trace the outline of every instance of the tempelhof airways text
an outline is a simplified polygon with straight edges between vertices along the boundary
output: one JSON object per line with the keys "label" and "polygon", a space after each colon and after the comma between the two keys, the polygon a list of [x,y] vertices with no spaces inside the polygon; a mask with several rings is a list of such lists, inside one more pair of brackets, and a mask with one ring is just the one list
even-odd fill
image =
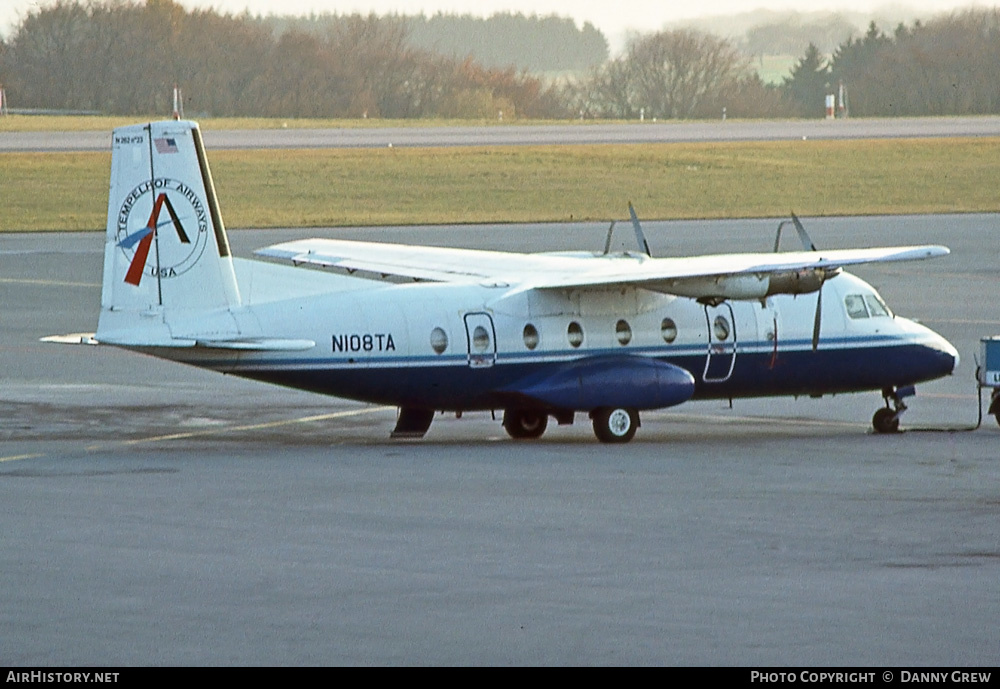
{"label": "tempelhof airways text", "polygon": [[898,672],[898,678],[892,671],[874,672],[824,672],[812,671],[790,672],[771,672],[751,671],[749,681],[763,683],[792,683],[796,682],[811,683],[858,683],[882,681],[887,683],[897,681],[904,683],[990,683],[992,674],[988,672],[950,671],[952,672],[912,671],[903,670]]}
{"label": "tempelhof airways text", "polygon": [[42,683],[117,683],[120,672],[56,672],[34,671],[8,671],[5,682]]}

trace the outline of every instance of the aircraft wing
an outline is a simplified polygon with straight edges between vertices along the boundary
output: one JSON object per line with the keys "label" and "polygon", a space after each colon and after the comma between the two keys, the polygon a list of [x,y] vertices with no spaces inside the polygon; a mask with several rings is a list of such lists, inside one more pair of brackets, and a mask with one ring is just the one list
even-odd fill
{"label": "aircraft wing", "polygon": [[824,280],[844,267],[861,264],[916,260],[947,255],[948,248],[934,245],[778,253],[755,253],[708,255],[680,258],[652,258],[643,255],[559,254],[527,254],[336,240],[314,239],[284,243],[257,251],[257,255],[326,268],[418,280],[509,285],[518,289],[561,289],[629,286],[693,298],[754,299],[771,294],[815,291]]}
{"label": "aircraft wing", "polygon": [[530,254],[343,240],[308,239],[288,242],[257,250],[255,255],[290,261],[296,265],[307,265],[344,271],[352,274],[359,272],[385,277],[407,278],[420,281],[478,283],[486,281],[491,282],[522,283],[528,276],[557,268],[572,272],[583,267],[577,257],[570,258],[547,254]]}

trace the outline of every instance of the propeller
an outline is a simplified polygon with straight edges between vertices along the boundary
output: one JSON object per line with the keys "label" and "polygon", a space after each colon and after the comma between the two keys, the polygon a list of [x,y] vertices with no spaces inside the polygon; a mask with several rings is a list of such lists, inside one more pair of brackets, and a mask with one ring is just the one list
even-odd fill
{"label": "propeller", "polygon": [[[814,318],[812,341],[812,351],[817,351],[819,342],[821,326],[822,312],[822,290],[825,280],[820,282],[820,286],[817,292],[817,303]],[[811,239],[797,216],[793,213],[791,213],[792,220],[804,248],[809,251],[817,251],[817,247]]]}
{"label": "propeller", "polygon": [[[798,217],[792,211],[791,216],[791,221],[784,221],[779,224],[774,247],[774,252],[777,253],[779,248],[782,228],[790,222],[794,225],[803,248],[807,251],[817,251],[817,247],[808,234]],[[814,318],[812,338],[812,350],[817,351],[820,337],[822,317],[822,289],[825,279],[820,284],[817,294],[817,303]]]}
{"label": "propeller", "polygon": [[793,212],[791,215],[791,220],[786,220],[781,222],[778,227],[773,252],[778,253],[779,249],[781,234],[783,227],[790,223],[794,225],[800,240],[805,251],[816,251],[817,248],[809,236],[801,222]]}
{"label": "propeller", "polygon": [[822,282],[818,291],[817,289],[817,302],[814,319],[812,339],[812,350],[817,352],[821,326],[822,284]]}

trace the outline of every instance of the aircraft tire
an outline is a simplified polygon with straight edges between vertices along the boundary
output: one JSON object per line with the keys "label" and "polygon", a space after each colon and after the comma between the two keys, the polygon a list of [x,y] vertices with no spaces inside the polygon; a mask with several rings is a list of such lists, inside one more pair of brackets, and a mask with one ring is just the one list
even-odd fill
{"label": "aircraft tire", "polygon": [[503,426],[509,435],[515,439],[537,439],[543,435],[547,427],[548,415],[540,411],[524,409],[505,409],[503,420]]}
{"label": "aircraft tire", "polygon": [[875,431],[880,434],[895,433],[899,431],[899,418],[894,410],[884,407],[877,410],[872,419],[872,425]]}
{"label": "aircraft tire", "polygon": [[594,411],[592,415],[594,432],[599,441],[606,443],[626,443],[632,440],[639,425],[639,416],[637,410],[630,408],[601,408]]}

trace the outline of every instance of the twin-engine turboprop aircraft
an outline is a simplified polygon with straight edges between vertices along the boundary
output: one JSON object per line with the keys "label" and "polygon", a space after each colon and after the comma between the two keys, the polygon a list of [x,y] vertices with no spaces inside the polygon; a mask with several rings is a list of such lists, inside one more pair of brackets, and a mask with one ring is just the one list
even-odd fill
{"label": "twin-engine turboprop aircraft", "polygon": [[314,239],[283,243],[255,252],[273,263],[232,257],[197,123],[166,121],[114,130],[101,312],[96,334],[49,339],[111,345],[248,378],[400,408],[394,436],[421,437],[438,411],[503,410],[503,426],[513,438],[538,438],[551,417],[566,425],[580,412],[590,415],[597,438],[605,442],[629,442],[639,425],[639,411],[675,406],[692,399],[824,394],[879,389],[886,402],[872,420],[877,432],[897,430],[905,396],[914,384],[950,374],[959,360],[956,350],[934,331],[894,315],[872,287],[841,269],[856,264],[923,259],[949,253],[939,246],[651,258],[633,214],[643,253],[556,253],[524,254]]}

